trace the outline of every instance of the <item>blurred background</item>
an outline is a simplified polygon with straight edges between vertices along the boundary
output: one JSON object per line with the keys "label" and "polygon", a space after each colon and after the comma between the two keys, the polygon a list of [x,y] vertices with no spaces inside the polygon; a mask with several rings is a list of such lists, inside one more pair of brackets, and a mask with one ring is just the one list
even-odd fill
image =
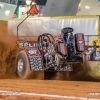
{"label": "blurred background", "polygon": [[[100,10],[99,12],[100,6],[100,0],[81,0],[81,1],[78,8],[77,15],[100,15]],[[43,16],[43,12],[45,8],[47,1],[48,0],[18,0],[18,3],[17,8],[15,14],[17,13],[18,17],[24,17],[25,15],[24,16],[20,16],[20,14],[21,11],[22,13],[26,11],[24,10],[28,10],[26,9],[28,8],[30,4],[27,2],[30,1],[35,2],[37,5],[37,7],[39,11],[40,16]],[[19,14],[18,13],[19,12]]]}
{"label": "blurred background", "polygon": [[[47,1],[48,0],[6,0],[4,1],[0,0],[0,13],[2,13],[2,15],[0,15],[0,20],[3,20],[1,19],[5,20],[11,18],[12,14],[13,16],[13,18],[22,18],[28,15],[27,14],[26,12],[30,9],[31,4],[37,3],[36,4],[39,11],[39,16],[43,16],[43,12],[45,8]],[[100,6],[100,0],[79,0],[81,1],[78,8],[77,15],[100,15],[100,10],[99,12]]]}
{"label": "blurred background", "polygon": [[47,0],[18,0],[18,2],[16,10],[14,14],[15,14],[16,17],[16,14],[18,18],[24,17],[28,15],[27,14],[26,12],[30,9],[31,4],[30,6],[31,2],[34,3],[32,4],[36,3],[38,11],[39,11],[39,15],[42,16],[43,16],[43,13]]}

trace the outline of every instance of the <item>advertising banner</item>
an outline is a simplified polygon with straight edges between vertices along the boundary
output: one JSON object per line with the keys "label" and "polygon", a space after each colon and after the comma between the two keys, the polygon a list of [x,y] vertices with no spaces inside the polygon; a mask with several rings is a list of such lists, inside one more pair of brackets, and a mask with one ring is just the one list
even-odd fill
{"label": "advertising banner", "polygon": [[100,37],[96,37],[94,38],[90,38],[90,45],[92,45],[92,42],[95,41],[97,46],[100,46]]}

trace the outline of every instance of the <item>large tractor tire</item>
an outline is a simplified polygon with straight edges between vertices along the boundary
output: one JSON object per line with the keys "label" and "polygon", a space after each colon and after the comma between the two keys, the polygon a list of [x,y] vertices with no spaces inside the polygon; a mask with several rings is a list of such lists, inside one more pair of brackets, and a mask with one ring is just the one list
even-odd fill
{"label": "large tractor tire", "polygon": [[33,72],[31,71],[29,63],[28,58],[25,51],[24,50],[22,51],[18,54],[17,63],[17,72],[18,78],[23,79],[29,79],[31,76]]}

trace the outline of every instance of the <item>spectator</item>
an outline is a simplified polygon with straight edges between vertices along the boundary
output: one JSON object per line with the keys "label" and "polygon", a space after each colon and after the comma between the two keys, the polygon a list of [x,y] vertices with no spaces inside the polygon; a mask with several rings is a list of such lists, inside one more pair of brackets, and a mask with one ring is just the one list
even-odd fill
{"label": "spectator", "polygon": [[100,61],[100,48],[99,46],[96,56],[96,60]]}
{"label": "spectator", "polygon": [[92,47],[90,53],[89,52],[90,56],[90,61],[94,61],[96,56],[96,42],[94,40],[92,43]]}

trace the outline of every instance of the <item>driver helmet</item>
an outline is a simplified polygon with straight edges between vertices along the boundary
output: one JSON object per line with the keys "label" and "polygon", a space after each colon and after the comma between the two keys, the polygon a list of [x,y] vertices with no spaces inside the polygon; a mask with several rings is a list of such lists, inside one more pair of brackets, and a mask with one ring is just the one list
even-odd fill
{"label": "driver helmet", "polygon": [[49,43],[47,39],[44,39],[43,42],[44,46],[48,47],[48,43]]}

